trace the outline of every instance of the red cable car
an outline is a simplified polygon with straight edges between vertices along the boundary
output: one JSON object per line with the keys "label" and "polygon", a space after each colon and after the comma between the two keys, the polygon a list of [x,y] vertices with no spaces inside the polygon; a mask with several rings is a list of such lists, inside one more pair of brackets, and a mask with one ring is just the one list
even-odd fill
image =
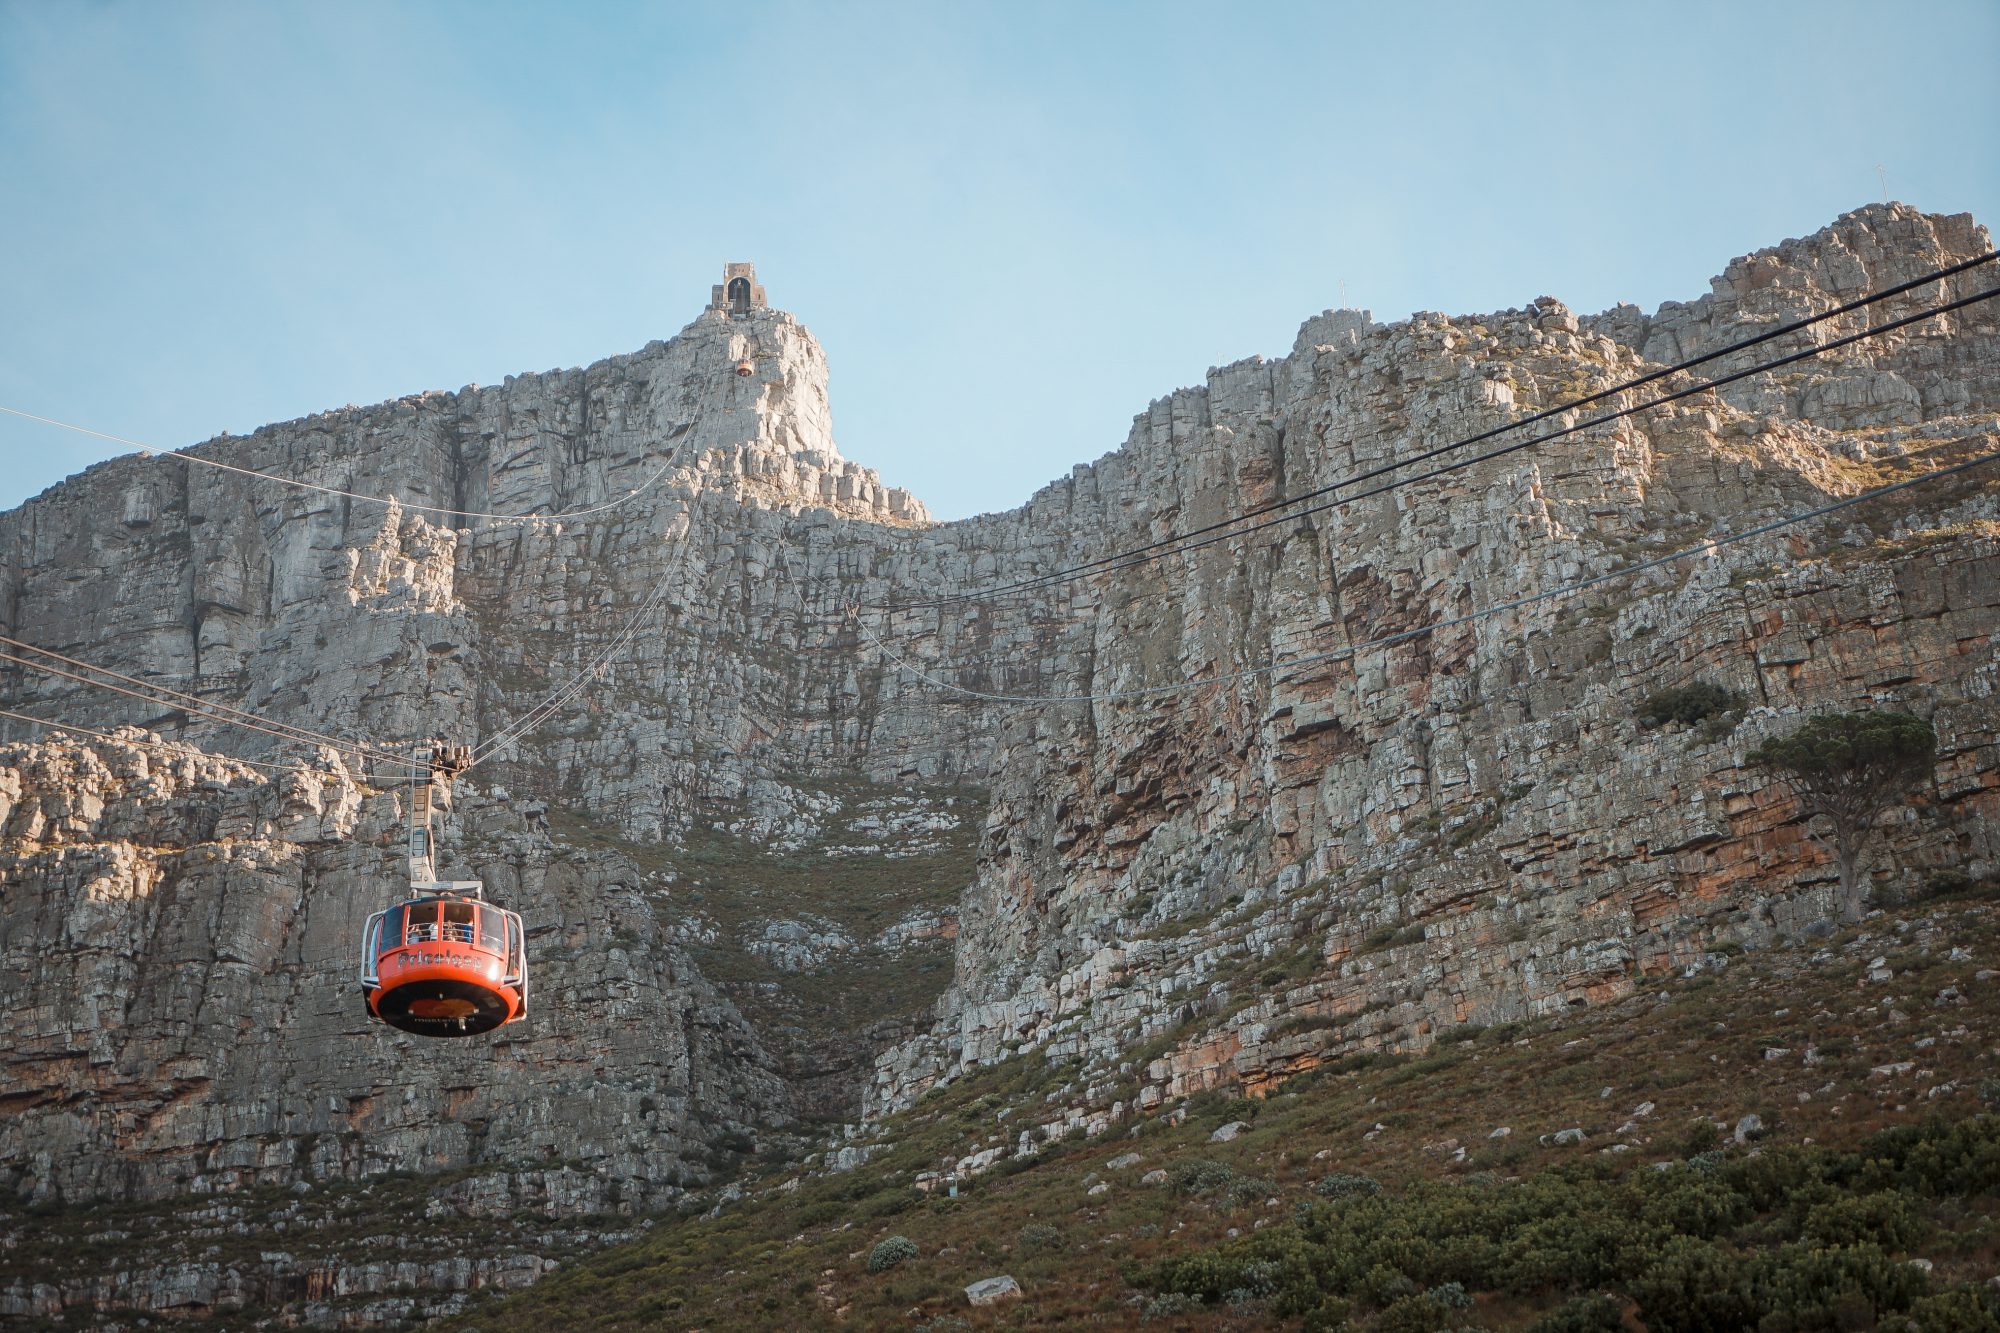
{"label": "red cable car", "polygon": [[471,762],[468,749],[440,744],[414,747],[409,806],[409,898],[369,917],[363,929],[359,978],[368,1015],[403,1031],[425,1036],[454,1037],[478,1035],[525,1018],[528,994],[524,926],[520,914],[483,902],[480,881],[436,879],[431,823],[440,780],[447,805],[451,778]]}
{"label": "red cable car", "polygon": [[477,887],[436,896],[419,897],[370,916],[364,929],[361,981],[369,1014],[394,1027],[420,1035],[450,1037],[478,1035],[526,1017],[527,986],[523,924],[519,914],[480,901]]}

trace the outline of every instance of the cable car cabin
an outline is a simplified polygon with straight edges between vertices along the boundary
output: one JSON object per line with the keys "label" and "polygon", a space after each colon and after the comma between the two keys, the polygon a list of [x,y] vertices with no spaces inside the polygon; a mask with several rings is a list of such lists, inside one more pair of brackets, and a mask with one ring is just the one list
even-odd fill
{"label": "cable car cabin", "polygon": [[523,926],[521,915],[466,896],[419,897],[370,916],[364,929],[361,979],[369,1014],[394,1027],[418,1035],[450,1037],[478,1035],[526,1017],[527,988]]}

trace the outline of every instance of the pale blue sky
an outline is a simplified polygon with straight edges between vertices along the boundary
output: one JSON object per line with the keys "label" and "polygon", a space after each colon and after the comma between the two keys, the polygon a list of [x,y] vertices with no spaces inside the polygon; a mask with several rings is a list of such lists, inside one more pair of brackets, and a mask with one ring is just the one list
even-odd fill
{"label": "pale blue sky", "polygon": [[[1391,320],[1417,309],[1483,312],[1553,293],[1582,310],[1697,296],[1729,257],[1817,228],[1888,191],[1923,208],[2000,220],[2000,2],[1684,4],[724,4],[720,5],[0,3],[0,402],[170,447],[318,410],[595,360],[674,333],[699,311],[725,260],[754,260],[775,304],[798,314],[827,347],[840,447],[950,517],[1017,504],[1043,483],[1117,446],[1148,401],[1241,356],[1286,353],[1302,319],[1344,301]],[[0,507],[14,504],[116,448],[0,417]]]}

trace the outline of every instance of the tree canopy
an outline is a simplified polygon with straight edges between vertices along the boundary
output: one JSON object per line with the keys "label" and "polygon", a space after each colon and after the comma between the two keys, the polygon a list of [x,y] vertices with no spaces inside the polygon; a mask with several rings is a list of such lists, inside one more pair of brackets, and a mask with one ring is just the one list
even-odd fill
{"label": "tree canopy", "polygon": [[1860,919],[1863,894],[1857,871],[1862,842],[1878,816],[1930,776],[1935,764],[1936,734],[1930,722],[1899,710],[1825,714],[1812,718],[1792,734],[1767,741],[1748,753],[1748,762],[1775,770],[1789,783],[1807,817],[1823,816],[1832,822],[1843,892],[1843,915],[1851,921]]}
{"label": "tree canopy", "polygon": [[[1747,755],[1751,763],[1778,769],[1799,788],[1802,801],[1809,795],[1821,807],[1863,805],[1881,809],[1887,799],[1903,793],[1930,773],[1935,762],[1936,736],[1931,723],[1905,712],[1873,711],[1829,714],[1814,717],[1792,734],[1765,742]],[[1824,807],[1823,812],[1839,817],[1834,809]]]}

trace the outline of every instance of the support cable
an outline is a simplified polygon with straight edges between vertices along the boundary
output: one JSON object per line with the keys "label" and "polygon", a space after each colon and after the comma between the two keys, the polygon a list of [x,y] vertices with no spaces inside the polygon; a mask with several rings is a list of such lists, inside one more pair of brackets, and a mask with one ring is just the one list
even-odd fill
{"label": "support cable", "polygon": [[108,677],[167,698],[148,698],[149,702],[196,711],[214,720],[246,719],[290,734],[290,738],[304,744],[329,746],[346,752],[402,762],[389,751],[353,742],[314,729],[280,721],[229,705],[218,703],[141,678],[133,677],[87,661],[1,634],[0,643]]}
{"label": "support cable", "polygon": [[958,695],[990,702],[1029,704],[1107,703],[1162,696],[1315,664],[1349,658],[1369,649],[1384,647],[1546,601],[1570,597],[1601,584],[1652,570],[1914,487],[2000,460],[1999,451],[1915,477],[1704,542],[1684,550],[1609,571],[1569,585],[1494,604],[1422,626],[1320,653],[1275,660],[1262,665],[1166,685],[1100,693],[1068,695],[1018,695],[964,688],[925,672],[894,653],[861,619],[859,605],[849,605],[848,616],[886,662],[927,685]]}
{"label": "support cable", "polygon": [[[23,649],[112,678],[102,681],[43,662],[0,651],[0,661],[7,661],[144,701],[154,706],[197,714],[208,720],[257,731],[291,743],[325,747],[360,758],[399,764],[405,761],[383,751],[209,701],[135,678],[53,651],[0,635],[0,643]],[[110,681],[121,681],[140,689],[127,688]]]}
{"label": "support cable", "polygon": [[657,483],[676,465],[673,453],[650,477],[615,500],[581,509],[551,513],[510,514],[479,511],[465,511],[403,499],[366,494],[246,468],[178,450],[162,450],[136,440],[0,404],[1,413],[133,447],[144,457],[160,456],[268,482],[382,506],[398,505],[403,509],[454,518],[481,519],[524,523],[568,520],[602,513],[627,503]]}
{"label": "support cable", "polygon": [[1824,354],[2000,295],[1997,287],[1868,328],[1783,357],[1723,375],[1359,493],[1243,527],[1233,526],[1450,453],[1528,424],[1558,416],[1698,365],[1999,258],[2000,252],[1991,252],[1959,265],[1868,296],[1829,311],[1558,406],[1410,456],[1382,464],[1312,490],[1179,534],[1049,573],[985,589],[892,605],[893,610],[938,608],[1041,589],[1148,563],[1170,554],[1198,549],[1475,465]]}
{"label": "support cable", "polygon": [[209,721],[263,733],[289,743],[328,748],[361,760],[380,759],[379,755],[357,749],[348,744],[325,741],[312,741],[252,722],[209,713],[191,705],[162,699],[104,681],[96,680],[44,663],[0,652],[0,661],[11,662],[85,685],[124,695],[155,706],[193,714]]}
{"label": "support cable", "polygon": [[[1188,552],[1478,464],[1778,368],[1998,296],[2000,287],[1882,324],[1823,344],[1365,491],[1245,527],[1234,526],[1492,438],[1504,432],[1561,415],[1993,261],[2000,252],[1988,253],[1580,398],[1456,441],[1168,538],[1012,584],[928,601],[888,605],[885,610],[937,607],[1032,590],[1141,565],[1167,554]],[[973,697],[1010,702],[1087,702],[1120,699],[1188,688],[1327,659],[1584,588],[1828,512],[1991,459],[1986,457],[1833,505],[1579,584],[1325,655],[1296,659],[1177,685],[1103,695],[1015,696],[966,690],[924,674],[892,654],[850,607],[850,614],[887,660],[932,685]],[[1,635],[2,642],[182,700],[177,704],[1,652],[0,658],[136,698],[291,741],[394,764],[401,758],[142,681]],[[671,458],[640,486],[606,504],[552,514],[519,515],[460,510],[364,494],[257,471],[178,451],[163,451],[186,462],[349,499],[453,517],[520,522],[578,518],[618,507],[652,486],[674,465]],[[641,620],[659,604],[669,583],[663,576],[604,649],[557,690],[479,747],[471,763],[480,763],[557,712],[580,693],[634,635]],[[0,405],[4,413],[155,452],[141,442]]]}
{"label": "support cable", "polygon": [[[675,582],[663,573],[648,595],[628,617],[614,638],[567,681],[514,721],[478,746],[470,762],[461,771],[465,771],[493,757],[504,746],[519,739],[536,726],[560,712],[568,703],[583,691],[635,635],[642,621],[660,604],[669,586]],[[679,573],[685,573],[690,545],[683,538]]]}
{"label": "support cable", "polygon": [[[163,751],[184,757],[213,758],[232,764],[279,772],[296,773],[311,777],[329,778],[334,775],[325,770],[313,769],[301,765],[281,764],[250,760],[206,750],[189,742],[135,739],[72,724],[58,722],[0,708],[0,716],[35,724],[58,732],[78,734],[116,744]],[[24,741],[0,741],[0,745],[28,743]]]}

